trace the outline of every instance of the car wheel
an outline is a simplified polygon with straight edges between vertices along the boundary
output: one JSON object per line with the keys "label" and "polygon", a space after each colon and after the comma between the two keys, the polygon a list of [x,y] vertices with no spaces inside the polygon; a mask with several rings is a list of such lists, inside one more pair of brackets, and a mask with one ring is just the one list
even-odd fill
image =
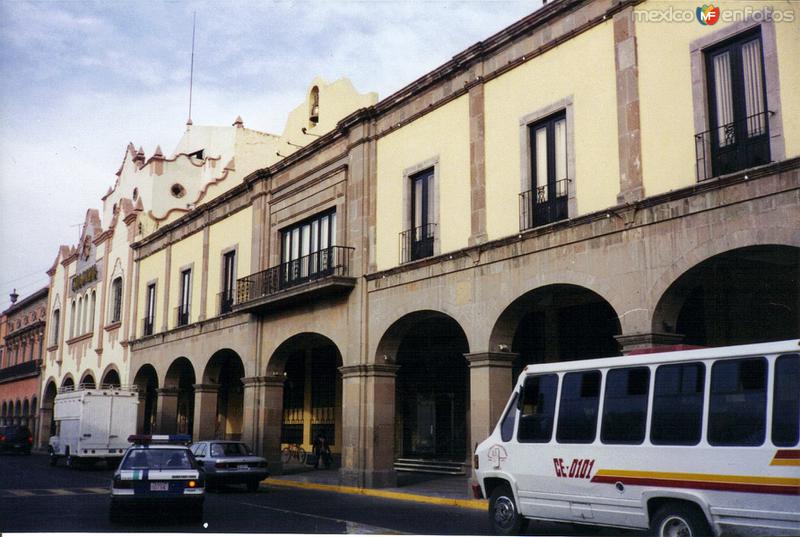
{"label": "car wheel", "polygon": [[260,484],[260,481],[255,480],[247,483],[246,485],[249,492],[257,492],[259,488]]}
{"label": "car wheel", "polygon": [[711,535],[711,529],[703,513],[696,507],[683,503],[668,503],[658,509],[652,521],[651,530],[652,534],[659,537],[702,537]]}
{"label": "car wheel", "polygon": [[523,530],[524,519],[520,514],[517,508],[512,491],[508,485],[502,485],[495,488],[491,495],[489,503],[489,516],[490,528],[493,533],[500,535],[517,535]]}

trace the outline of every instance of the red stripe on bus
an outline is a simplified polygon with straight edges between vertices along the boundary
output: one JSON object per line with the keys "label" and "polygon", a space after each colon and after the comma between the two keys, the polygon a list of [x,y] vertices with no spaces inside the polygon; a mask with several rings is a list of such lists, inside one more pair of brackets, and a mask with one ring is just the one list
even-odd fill
{"label": "red stripe on bus", "polygon": [[800,459],[800,450],[778,450],[774,458],[777,459]]}
{"label": "red stripe on bus", "polygon": [[800,487],[793,486],[769,485],[741,483],[732,483],[678,480],[654,478],[639,478],[624,476],[603,475],[593,477],[590,482],[614,484],[618,482],[629,485],[645,485],[665,487],[743,492],[789,495],[800,495]]}

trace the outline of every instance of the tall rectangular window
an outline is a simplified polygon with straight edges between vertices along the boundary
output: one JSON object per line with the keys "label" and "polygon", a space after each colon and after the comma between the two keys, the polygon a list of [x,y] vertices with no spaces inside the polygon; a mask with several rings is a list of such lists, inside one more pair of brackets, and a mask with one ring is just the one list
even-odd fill
{"label": "tall rectangular window", "polygon": [[434,215],[434,203],[435,199],[434,184],[434,168],[429,168],[410,177],[411,185],[411,200],[410,215],[411,229],[406,232],[407,251],[403,261],[409,261],[432,256],[434,252],[434,245],[436,226]]}
{"label": "tall rectangular window", "polygon": [[760,33],[756,32],[737,37],[706,52],[706,66],[708,85],[710,129],[710,145],[713,175],[720,175],[770,162],[768,124],[769,114],[766,108],[766,90],[764,80],[763,58]]}
{"label": "tall rectangular window", "polygon": [[545,119],[529,126],[531,165],[531,190],[522,194],[522,225],[524,229],[545,225],[568,217],[568,166],[566,120],[566,111],[561,111]]}
{"label": "tall rectangular window", "polygon": [[154,332],[154,324],[156,313],[156,283],[151,283],[147,287],[145,314],[143,332],[145,336],[152,335]]}
{"label": "tall rectangular window", "polygon": [[122,277],[117,277],[112,282],[111,299],[112,301],[111,320],[112,324],[121,321],[122,298]]}
{"label": "tall rectangular window", "polygon": [[223,257],[223,272],[222,291],[220,297],[220,315],[232,311],[234,299],[234,292],[236,280],[236,251],[235,250],[224,253]]}
{"label": "tall rectangular window", "polygon": [[177,325],[182,326],[188,324],[189,320],[189,316],[191,293],[191,269],[186,269],[181,271],[180,276],[180,304],[178,310]]}
{"label": "tall rectangular window", "polygon": [[52,319],[51,340],[50,345],[53,346],[58,344],[59,327],[60,319],[60,309],[55,309],[53,313]]}
{"label": "tall rectangular window", "polygon": [[705,384],[705,366],[701,363],[659,365],[655,377],[652,417],[650,438],[652,443],[658,445],[695,445],[700,442],[702,430],[704,388]]}
{"label": "tall rectangular window", "polygon": [[289,286],[331,274],[334,264],[334,247],[336,236],[336,211],[329,211],[313,217],[296,225],[282,231],[281,274],[282,285]]}
{"label": "tall rectangular window", "polygon": [[556,438],[559,443],[590,443],[594,441],[596,433],[600,393],[601,375],[600,371],[566,373],[563,378]]}
{"label": "tall rectangular window", "polygon": [[708,440],[710,444],[724,446],[757,446],[763,443],[766,429],[767,379],[767,361],[763,358],[749,358],[747,359],[716,361],[712,367],[709,409]]}

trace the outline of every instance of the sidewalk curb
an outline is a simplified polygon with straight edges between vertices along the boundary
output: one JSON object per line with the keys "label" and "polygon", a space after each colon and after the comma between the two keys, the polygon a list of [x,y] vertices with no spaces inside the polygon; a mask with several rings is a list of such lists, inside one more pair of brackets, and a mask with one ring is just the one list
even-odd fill
{"label": "sidewalk curb", "polygon": [[336,485],[332,485],[304,482],[275,478],[269,478],[261,482],[265,484],[295,488],[319,490],[349,494],[369,496],[397,500],[448,506],[481,510],[487,510],[489,503],[485,500],[463,499],[429,496],[418,494],[406,493],[387,490],[362,488]]}

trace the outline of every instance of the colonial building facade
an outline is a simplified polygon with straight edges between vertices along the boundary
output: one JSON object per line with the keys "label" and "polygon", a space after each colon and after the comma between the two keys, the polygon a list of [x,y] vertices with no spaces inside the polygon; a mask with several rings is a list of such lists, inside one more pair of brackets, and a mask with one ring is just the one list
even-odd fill
{"label": "colonial building facade", "polygon": [[197,438],[243,438],[280,469],[280,448],[295,443],[306,447],[322,431],[341,460],[341,482],[364,486],[392,485],[398,469],[420,467],[467,472],[472,446],[487,435],[505,404],[516,372],[528,363],[598,357],[678,345],[712,346],[797,337],[800,332],[798,273],[800,254],[800,97],[794,89],[800,82],[800,12],[783,2],[719,2],[725,16],[712,26],[665,15],[685,4],[631,0],[556,0],[381,101],[337,108],[337,95],[315,83],[287,126],[284,148],[235,186],[135,240],[130,379],[145,395],[139,418],[142,430],[189,431]]}
{"label": "colonial building facade", "polygon": [[34,444],[38,438],[37,432],[39,405],[40,371],[43,358],[46,333],[46,313],[48,288],[44,287],[19,301],[15,290],[11,296],[12,305],[0,315],[0,425],[25,425],[34,433]]}

